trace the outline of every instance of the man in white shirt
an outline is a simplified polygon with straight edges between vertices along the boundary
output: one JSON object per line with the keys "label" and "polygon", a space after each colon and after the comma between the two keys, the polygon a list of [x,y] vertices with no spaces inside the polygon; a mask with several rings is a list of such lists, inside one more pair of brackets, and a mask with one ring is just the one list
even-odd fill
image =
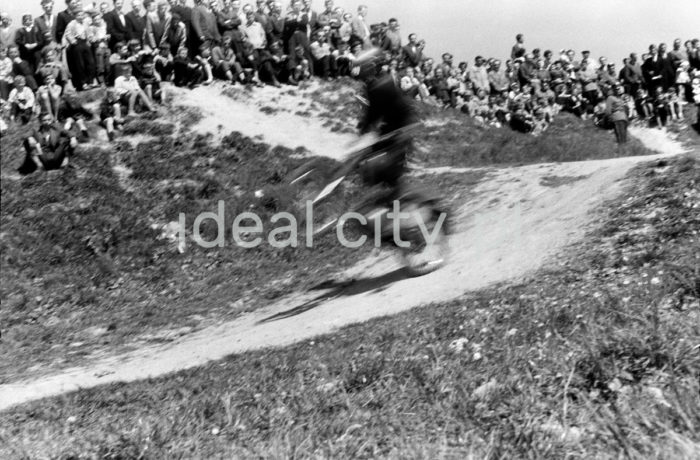
{"label": "man in white shirt", "polygon": [[366,23],[366,18],[368,11],[368,7],[364,5],[360,5],[358,8],[358,12],[356,16],[352,22],[352,34],[361,40],[362,40],[364,49],[368,49],[371,47],[370,32],[369,26]]}

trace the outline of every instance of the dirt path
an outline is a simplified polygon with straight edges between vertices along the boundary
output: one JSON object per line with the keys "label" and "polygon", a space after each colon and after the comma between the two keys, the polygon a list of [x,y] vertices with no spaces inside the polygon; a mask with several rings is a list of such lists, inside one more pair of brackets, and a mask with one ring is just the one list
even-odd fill
{"label": "dirt path", "polygon": [[[451,300],[469,291],[497,282],[517,278],[539,267],[563,248],[583,235],[590,218],[589,212],[618,193],[622,185],[620,180],[634,164],[653,159],[647,156],[558,164],[544,164],[505,169],[490,170],[486,179],[477,188],[474,199],[459,209],[456,232],[450,239],[453,255],[448,265],[435,273],[419,278],[407,278],[391,255],[387,253],[365,261],[343,274],[336,284],[323,291],[297,294],[230,322],[185,336],[175,342],[101,360],[88,367],[68,369],[59,374],[0,386],[0,410],[29,401],[113,382],[125,382],[157,376],[200,365],[236,353],[267,347],[283,346],[329,332],[345,325],[400,312],[420,305]],[[682,148],[662,134],[645,132],[635,133],[647,143],[665,151],[659,157],[681,153]],[[423,169],[422,174],[445,173],[443,169]]]}

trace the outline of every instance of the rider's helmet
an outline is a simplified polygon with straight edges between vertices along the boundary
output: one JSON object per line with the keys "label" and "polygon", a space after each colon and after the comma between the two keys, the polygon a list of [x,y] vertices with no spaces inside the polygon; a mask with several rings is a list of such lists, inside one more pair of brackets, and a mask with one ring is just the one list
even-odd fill
{"label": "rider's helmet", "polygon": [[375,77],[381,68],[383,62],[384,54],[380,48],[376,47],[373,47],[364,51],[357,56],[353,62],[352,74],[358,78],[365,79]]}

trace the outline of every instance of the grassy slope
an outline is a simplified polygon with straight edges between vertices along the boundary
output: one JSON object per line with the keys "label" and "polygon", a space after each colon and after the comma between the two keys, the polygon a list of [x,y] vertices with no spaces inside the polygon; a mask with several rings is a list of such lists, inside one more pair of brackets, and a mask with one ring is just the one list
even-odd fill
{"label": "grassy slope", "polygon": [[426,306],[395,317],[375,320],[281,350],[266,350],[232,357],[200,368],[145,382],[94,389],[25,405],[2,416],[0,438],[6,440],[6,456],[28,458],[41,453],[83,457],[96,454],[103,458],[176,458],[229,456],[275,458],[327,457],[346,458],[467,458],[563,458],[566,454],[579,458],[692,458],[700,452],[700,347],[700,213],[700,160],[689,156],[637,167],[627,193],[599,215],[603,225],[574,250],[574,256],[559,266],[533,275],[521,285],[488,288],[447,304]]}
{"label": "grassy slope", "polygon": [[[171,136],[176,127],[152,119],[127,125],[127,133],[156,136],[137,145],[118,141],[106,151],[93,147],[82,148],[74,162],[79,169],[38,174],[19,180],[9,178],[22,159],[19,128],[2,139],[2,214],[0,218],[2,346],[0,350],[0,380],[10,380],[30,368],[37,372],[77,363],[99,348],[115,351],[124,346],[139,346],[132,341],[136,335],[147,341],[167,340],[210,322],[214,322],[323,280],[328,274],[354,263],[366,252],[342,249],[329,237],[310,250],[303,247],[281,251],[263,245],[259,250],[243,250],[234,246],[228,233],[224,250],[204,250],[191,244],[183,256],[150,225],[176,221],[179,212],[186,212],[189,226],[200,211],[215,211],[219,198],[226,201],[227,229],[235,213],[255,209],[266,221],[274,212],[288,209],[305,191],[290,190],[283,182],[286,174],[306,160],[293,157],[287,148],[272,148],[234,132],[218,146],[212,146],[207,138],[186,132]],[[429,107],[420,107],[422,117],[435,122],[421,133],[416,159],[426,165],[483,165],[578,159],[642,152],[635,144],[625,152],[618,152],[608,133],[600,133],[579,120],[562,116],[546,135],[537,139],[502,129],[483,129],[455,111],[436,112]],[[359,112],[359,105],[344,88],[349,82],[334,82],[307,95],[333,130],[348,126]],[[482,173],[441,176],[435,186],[459,202]],[[341,209],[359,196],[358,186],[351,186],[328,209]],[[124,183],[112,167],[116,165],[131,168],[135,173]],[[192,122],[196,114],[176,113],[174,117]],[[320,160],[328,171],[335,165],[331,160]],[[205,225],[204,235],[213,235],[213,225]],[[256,199],[254,191],[263,189],[265,197]],[[586,135],[586,142],[575,140]]]}

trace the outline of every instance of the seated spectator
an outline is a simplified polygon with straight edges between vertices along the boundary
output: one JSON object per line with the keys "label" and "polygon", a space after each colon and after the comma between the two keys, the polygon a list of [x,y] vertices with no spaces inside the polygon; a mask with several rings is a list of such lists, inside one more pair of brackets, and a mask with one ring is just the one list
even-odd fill
{"label": "seated spectator", "polygon": [[137,78],[132,75],[131,67],[125,67],[124,74],[115,79],[114,89],[121,103],[126,104],[128,109],[127,116],[131,116],[135,115],[136,104],[139,103],[149,111],[153,111],[154,109],[152,102],[140,86]]}
{"label": "seated spectator", "polygon": [[653,117],[654,111],[653,101],[650,98],[648,93],[644,88],[640,87],[637,91],[635,95],[635,105],[638,115],[644,119],[649,120]]}
{"label": "seated spectator", "polygon": [[215,77],[225,79],[232,83],[238,81],[242,83],[245,81],[245,74],[240,64],[238,63],[236,54],[231,46],[232,36],[229,34],[223,36],[223,41],[222,45],[216,45],[212,50],[212,56],[213,72]]}
{"label": "seated spectator", "polygon": [[34,77],[34,73],[29,63],[20,57],[17,45],[13,44],[7,47],[7,54],[12,63],[12,74],[15,76],[23,76],[25,81],[26,86],[34,92],[38,89],[38,85]]}
{"label": "seated spectator", "polygon": [[200,64],[204,77],[203,81],[201,83],[205,85],[210,85],[213,81],[213,74],[212,65],[211,50],[208,46],[202,45],[199,50],[199,53],[195,56],[194,60]]}
{"label": "seated spectator", "polygon": [[204,78],[204,72],[200,62],[189,58],[187,48],[181,48],[173,61],[173,82],[176,86],[192,88],[199,84]]}
{"label": "seated spectator", "polygon": [[542,134],[546,130],[550,123],[550,122],[547,118],[546,113],[542,107],[536,107],[533,113],[532,120],[532,129],[531,134],[534,136],[538,136]]}
{"label": "seated spectator", "polygon": [[62,92],[62,88],[55,81],[53,74],[49,70],[42,78],[44,84],[38,88],[36,96],[38,106],[39,106],[41,114],[48,113],[52,115],[54,119],[58,119],[58,110]]}
{"label": "seated spectator", "polygon": [[555,93],[551,89],[548,81],[543,81],[541,86],[542,87],[535,91],[535,95],[538,99],[541,98],[545,99],[551,106],[555,101]]}
{"label": "seated spectator", "polygon": [[77,144],[76,138],[55,124],[53,118],[50,113],[46,113],[41,116],[39,128],[29,136],[25,138],[23,144],[26,154],[23,164],[18,168],[18,172],[23,175],[31,174],[37,170],[55,170],[67,166]]}
{"label": "seated spectator", "polygon": [[419,90],[420,84],[419,80],[415,76],[415,70],[411,67],[406,67],[404,75],[401,79],[400,83],[400,87],[405,94],[414,99],[419,97]]}
{"label": "seated spectator", "polygon": [[143,90],[150,101],[161,101],[162,91],[161,93],[160,78],[155,69],[153,59],[148,59],[143,63],[141,75],[138,79],[139,85]]}
{"label": "seated spectator", "polygon": [[44,38],[42,34],[34,23],[32,15],[26,14],[22,16],[22,27],[16,31],[15,42],[17,44],[21,58],[29,63],[33,71],[37,70],[41,60],[41,53]]}
{"label": "seated spectator", "polygon": [[533,119],[531,114],[526,110],[524,102],[518,102],[514,107],[511,117],[510,124],[511,128],[516,131],[524,133],[529,133],[533,131],[534,125]]}
{"label": "seated spectator", "polygon": [[31,119],[35,109],[35,98],[34,93],[30,88],[26,86],[26,80],[22,75],[18,75],[13,79],[14,87],[10,92],[8,100],[10,107],[10,120],[13,121],[19,118],[22,124],[27,124]]}
{"label": "seated spectator", "polygon": [[162,44],[159,48],[158,54],[153,58],[155,70],[159,77],[160,81],[171,81],[173,73],[173,58],[170,51],[170,46],[167,44]]}
{"label": "seated spectator", "polygon": [[679,121],[683,119],[683,113],[679,95],[675,87],[670,87],[667,92],[667,102],[668,112],[672,120]]}
{"label": "seated spectator", "polygon": [[319,30],[314,35],[310,44],[310,48],[313,59],[313,68],[316,73],[316,76],[326,79],[330,79],[332,74],[335,74],[336,66],[335,67],[336,62],[329,42],[329,38],[324,30]]}
{"label": "seated spectator", "polygon": [[508,91],[509,85],[509,80],[506,75],[501,69],[501,64],[499,60],[495,60],[492,67],[488,73],[488,78],[490,86],[491,92],[498,94],[502,94]]}
{"label": "seated spectator", "polygon": [[109,88],[106,92],[105,96],[101,102],[100,107],[100,115],[101,125],[106,129],[109,141],[113,140],[115,135],[115,131],[119,129],[123,126],[124,122],[121,109],[120,101],[120,97],[117,91],[113,88]]}
{"label": "seated spectator", "polygon": [[37,73],[41,77],[49,74],[53,75],[55,81],[59,86],[64,87],[69,80],[68,70],[64,64],[60,60],[57,50],[53,47],[45,47],[43,53],[43,60]]}
{"label": "seated spectator", "polygon": [[304,48],[300,44],[294,48],[294,54],[289,57],[287,67],[288,65],[288,83],[292,85],[297,85],[304,80],[308,80],[311,76],[310,65],[306,57]]}

